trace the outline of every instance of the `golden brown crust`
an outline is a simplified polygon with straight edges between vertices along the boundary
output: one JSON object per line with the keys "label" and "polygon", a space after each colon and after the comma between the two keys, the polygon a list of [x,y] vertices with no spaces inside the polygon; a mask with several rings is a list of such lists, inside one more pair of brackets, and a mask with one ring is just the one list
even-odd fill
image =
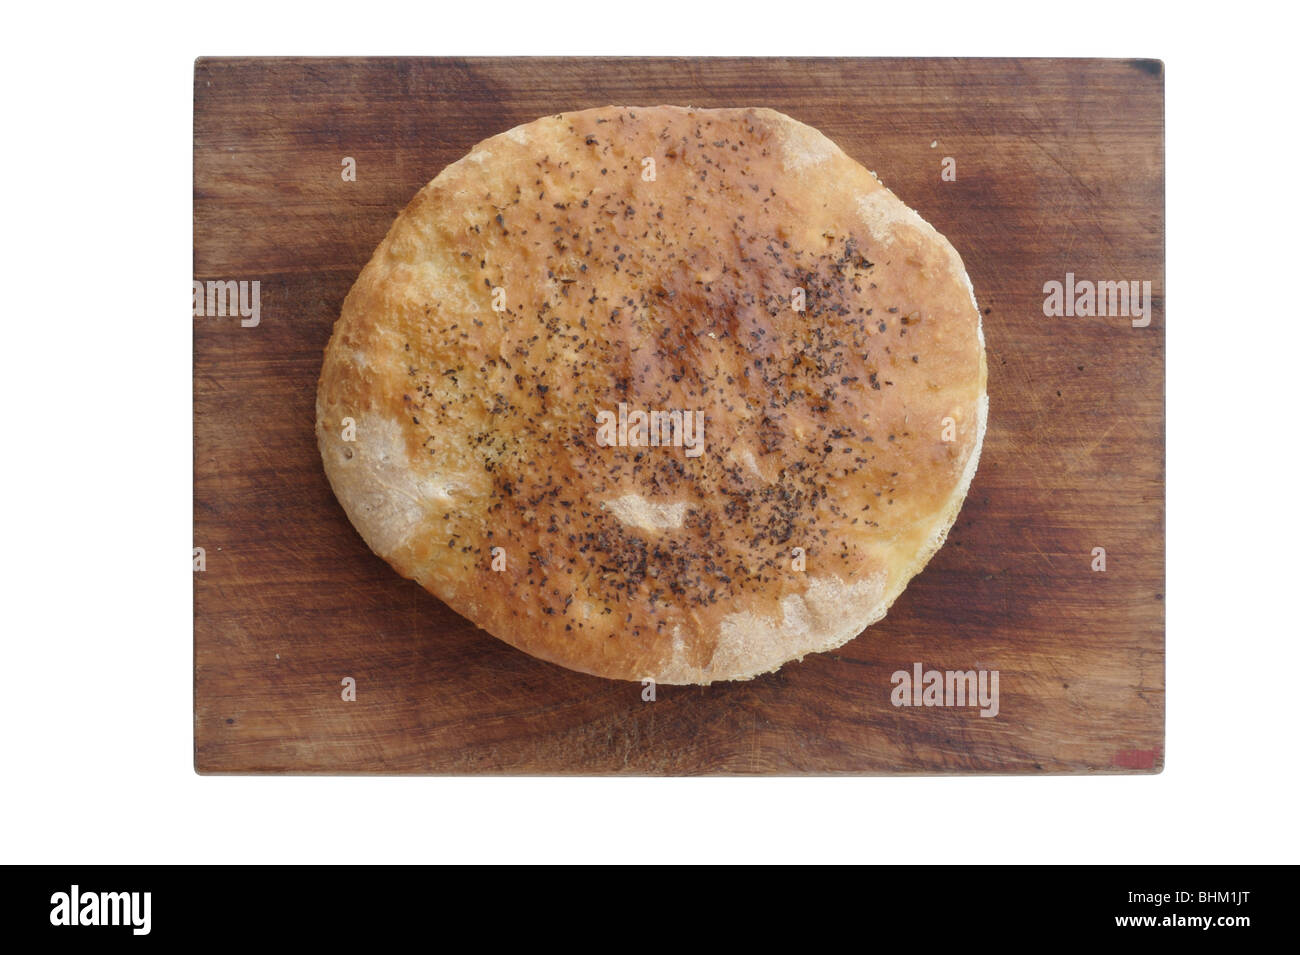
{"label": "golden brown crust", "polygon": [[[977,306],[959,256],[942,237],[822,134],[770,109],[605,108],[544,118],[487,140],[421,190],[398,219],[351,290],[326,353],[318,393],[317,434],[327,474],[352,522],[376,553],[485,630],[538,657],[601,676],[682,684],[750,678],[810,652],[837,647],[877,620],[945,539],[975,471],[986,418],[984,349]],[[602,446],[597,415],[628,410],[704,412],[704,448]]]}

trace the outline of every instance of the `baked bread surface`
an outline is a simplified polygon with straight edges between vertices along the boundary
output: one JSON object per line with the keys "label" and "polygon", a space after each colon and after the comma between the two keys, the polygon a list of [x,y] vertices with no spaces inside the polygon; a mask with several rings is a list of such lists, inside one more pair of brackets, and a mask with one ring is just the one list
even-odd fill
{"label": "baked bread surface", "polygon": [[[837,648],[877,620],[945,540],[976,469],[987,417],[985,356],[978,306],[959,256],[947,241],[820,132],[769,109],[699,109],[606,107],[542,118],[486,140],[424,187],[401,213],[348,295],[326,351],[318,390],[316,434],[328,479],[351,521],[375,553],[489,633],[539,658],[604,677],[682,684],[751,678],[815,651]],[[634,424],[608,441],[621,402],[625,412],[703,413],[703,432],[695,453],[657,418],[658,446],[635,446],[649,434]]]}

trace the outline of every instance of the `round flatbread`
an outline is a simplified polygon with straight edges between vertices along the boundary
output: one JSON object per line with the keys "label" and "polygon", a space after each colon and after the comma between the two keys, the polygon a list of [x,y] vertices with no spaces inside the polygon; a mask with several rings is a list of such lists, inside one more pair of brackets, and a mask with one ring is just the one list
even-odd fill
{"label": "round flatbread", "polygon": [[328,346],[318,389],[317,434],[327,476],[348,517],[374,552],[486,631],[539,658],[603,677],[685,684],[750,678],[810,653],[839,647],[878,619],[946,539],[975,471],[987,419],[986,368],[979,312],[959,255],[946,240],[820,132],[770,109],[698,109],[604,107],[540,119],[486,140],[424,187],[400,215],[351,290]]}

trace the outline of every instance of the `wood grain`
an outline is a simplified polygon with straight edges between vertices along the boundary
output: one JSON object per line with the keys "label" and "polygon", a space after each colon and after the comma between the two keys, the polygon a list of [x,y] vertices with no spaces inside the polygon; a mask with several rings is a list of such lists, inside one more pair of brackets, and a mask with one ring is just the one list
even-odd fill
{"label": "wood grain", "polygon": [[[194,533],[208,566],[195,576],[195,764],[200,773],[723,774],[1153,772],[1164,766],[1164,218],[1163,67],[1154,61],[542,59],[200,59],[195,65],[194,278],[261,281],[262,323],[244,329],[237,318],[194,319]],[[609,104],[773,107],[821,129],[944,233],[962,253],[986,316],[991,417],[980,470],[948,543],[878,625],[844,647],[748,683],[658,690],[655,702],[642,701],[640,686],[584,676],[532,659],[478,630],[373,556],[349,524],[326,483],[313,436],[315,386],[323,350],[347,290],[400,209],[420,187],[482,139],[540,115]],[[989,720],[971,708],[894,708],[890,675],[919,661],[939,669],[998,669],[1001,713]],[[1044,318],[1042,285],[1069,272],[1092,279],[1152,281],[1152,325],[1133,329],[1126,318]],[[358,181],[341,180],[342,157],[357,159]],[[957,181],[940,181],[942,157],[956,159]],[[1107,549],[1107,572],[1091,571],[1093,547]],[[340,680],[356,678],[357,701],[342,702]]]}

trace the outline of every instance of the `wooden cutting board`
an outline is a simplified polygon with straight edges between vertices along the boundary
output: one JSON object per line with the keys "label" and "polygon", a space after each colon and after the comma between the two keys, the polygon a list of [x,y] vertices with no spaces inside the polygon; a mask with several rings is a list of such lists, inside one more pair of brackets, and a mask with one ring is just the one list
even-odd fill
{"label": "wooden cutting board", "polygon": [[[194,70],[194,279],[260,282],[260,321],[250,328],[238,317],[194,318],[194,537],[206,568],[195,573],[195,764],[200,773],[698,774],[1154,772],[1164,765],[1164,274],[1163,67],[1156,61],[1000,60],[530,59],[199,59]],[[352,528],[328,487],[313,439],[314,397],[321,356],[346,292],[399,211],[422,185],[484,138],[544,115],[602,105],[770,106],[822,130],[950,238],[964,258],[985,315],[991,415],[981,466],[949,541],[879,623],[838,651],[814,656],[751,682],[689,688],[661,686],[648,702],[641,686],[581,675],[528,657],[474,627],[375,557]],[[974,707],[894,707],[892,674],[923,668],[999,671],[999,714],[987,719]],[[1044,283],[1076,279],[1151,281],[1151,324],[1137,329],[1127,317],[1046,317]],[[343,180],[344,157],[355,160],[356,181]],[[1094,548],[1105,548],[1106,570],[1095,570]]]}

